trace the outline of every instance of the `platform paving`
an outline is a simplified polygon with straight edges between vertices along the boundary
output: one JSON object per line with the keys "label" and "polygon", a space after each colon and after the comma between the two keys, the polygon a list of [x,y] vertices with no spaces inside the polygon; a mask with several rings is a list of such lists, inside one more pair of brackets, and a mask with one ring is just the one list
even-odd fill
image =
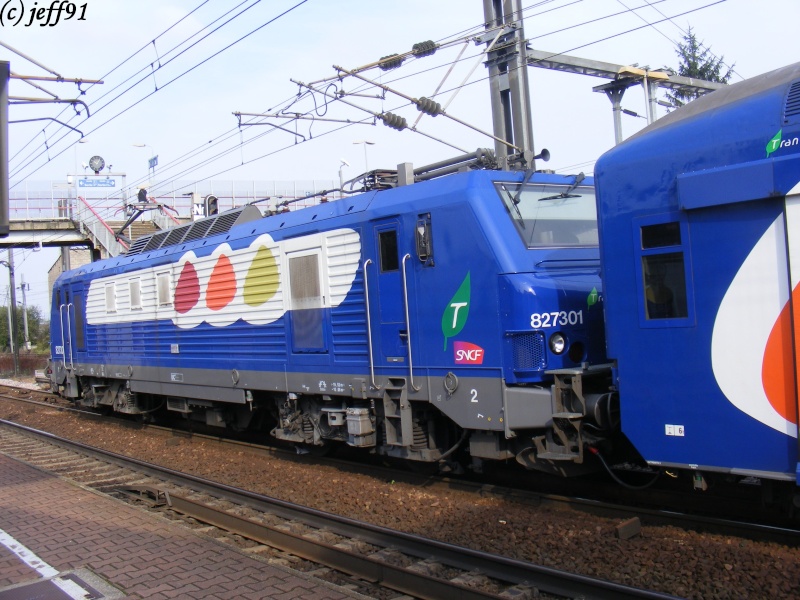
{"label": "platform paving", "polygon": [[[58,599],[71,597],[62,590],[76,582],[95,591],[82,597],[89,598],[99,593],[101,598],[194,599],[228,598],[292,600],[296,599],[333,600],[365,597],[279,565],[273,565],[144,510],[84,488],[4,455],[0,454],[0,537],[7,541],[0,545],[0,600],[34,597]],[[26,586],[48,580],[60,588],[49,595],[24,595]]]}

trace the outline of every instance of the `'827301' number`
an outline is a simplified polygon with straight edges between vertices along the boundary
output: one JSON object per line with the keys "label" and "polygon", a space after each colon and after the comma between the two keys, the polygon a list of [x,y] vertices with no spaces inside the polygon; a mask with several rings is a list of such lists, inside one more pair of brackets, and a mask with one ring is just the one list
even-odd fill
{"label": "'827301' number", "polygon": [[583,310],[577,311],[559,311],[540,313],[535,313],[531,314],[531,327],[535,329],[552,328],[557,326],[578,325],[583,324]]}

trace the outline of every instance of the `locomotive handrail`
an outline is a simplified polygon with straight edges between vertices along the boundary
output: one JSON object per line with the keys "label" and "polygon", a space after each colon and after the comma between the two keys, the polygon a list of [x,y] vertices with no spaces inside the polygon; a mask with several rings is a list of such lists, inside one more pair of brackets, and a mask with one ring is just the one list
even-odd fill
{"label": "locomotive handrail", "polygon": [[63,367],[66,369],[65,341],[64,330],[64,324],[63,309],[67,306],[62,303],[59,307],[59,311],[61,335],[62,345],[61,350]]}
{"label": "locomotive handrail", "polygon": [[[69,316],[70,307],[73,307],[74,312],[74,304],[69,302],[66,306],[67,311],[67,329],[68,337],[70,341],[70,369],[74,370],[73,353],[71,333],[71,326]],[[63,343],[63,337],[62,340]]]}
{"label": "locomotive handrail", "polygon": [[[69,340],[70,346],[70,368],[74,370],[74,365],[72,352],[71,333],[71,328],[69,318],[69,307],[74,305],[71,303],[67,304],[61,304],[59,307],[60,325],[61,329],[62,345],[62,363],[64,368],[66,369],[66,346],[67,340]],[[66,309],[67,337],[64,336],[64,309]]]}
{"label": "locomotive handrail", "polygon": [[368,349],[370,369],[371,385],[373,389],[380,389],[375,380],[374,365],[372,339],[372,335],[368,283],[367,266],[373,262],[371,259],[366,259],[363,264],[363,270],[365,297],[366,315],[368,342]]}
{"label": "locomotive handrail", "polygon": [[409,373],[410,371],[410,386],[415,391],[420,391],[420,387],[415,386],[413,376],[412,343],[408,303],[408,293],[406,271],[406,260],[410,258],[411,254],[406,254],[402,260],[402,274],[404,301],[405,315],[406,331],[408,343]]}

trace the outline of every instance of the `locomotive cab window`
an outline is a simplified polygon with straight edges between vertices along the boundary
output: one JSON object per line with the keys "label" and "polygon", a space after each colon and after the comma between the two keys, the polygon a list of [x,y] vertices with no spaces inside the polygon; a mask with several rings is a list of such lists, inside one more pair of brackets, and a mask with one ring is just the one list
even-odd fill
{"label": "locomotive cab window", "polygon": [[391,230],[383,231],[379,233],[379,240],[380,258],[381,272],[399,271],[399,262],[397,236],[397,231],[393,229]]}
{"label": "locomotive cab window", "polygon": [[637,225],[639,272],[637,273],[644,324],[655,325],[690,318],[690,307],[687,273],[686,246],[688,234],[685,223],[678,220],[657,223],[653,223],[654,218],[648,218],[649,223],[644,223],[640,220]]}
{"label": "locomotive cab window", "polygon": [[503,182],[495,184],[497,191],[520,236],[528,248],[597,246],[599,242],[594,187],[580,185],[584,178],[577,176],[573,185],[538,184],[526,184],[520,189],[520,184]]}

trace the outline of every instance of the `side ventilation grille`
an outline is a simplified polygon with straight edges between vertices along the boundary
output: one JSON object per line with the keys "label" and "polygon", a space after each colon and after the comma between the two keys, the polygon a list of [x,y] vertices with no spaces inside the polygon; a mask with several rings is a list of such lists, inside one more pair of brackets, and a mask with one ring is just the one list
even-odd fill
{"label": "side ventilation grille", "polygon": [[130,256],[179,244],[193,241],[225,233],[237,225],[263,218],[260,211],[256,206],[248,205],[241,208],[232,210],[196,221],[192,223],[139,238],[132,244],[126,255]]}
{"label": "side ventilation grille", "polygon": [[785,125],[800,119],[800,81],[796,81],[790,86],[786,101],[784,112],[784,118],[783,123]]}

